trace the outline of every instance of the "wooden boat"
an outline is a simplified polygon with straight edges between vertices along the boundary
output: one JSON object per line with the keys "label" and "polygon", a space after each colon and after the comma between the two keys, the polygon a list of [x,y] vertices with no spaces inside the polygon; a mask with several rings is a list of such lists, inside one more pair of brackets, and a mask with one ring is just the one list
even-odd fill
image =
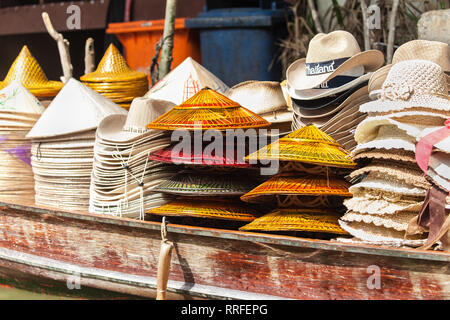
{"label": "wooden boat", "polygon": [[[175,244],[168,287],[168,298],[251,299],[450,299],[450,253],[406,249],[394,249],[363,245],[344,244],[331,241],[314,240],[292,237],[176,225],[168,225],[168,238]],[[83,292],[91,288],[106,290],[117,294],[151,298],[156,297],[156,276],[161,237],[161,224],[113,217],[71,212],[39,207],[32,204],[0,202],[0,275],[46,285],[57,283],[68,292],[75,291]],[[379,288],[371,283],[379,266]]]}

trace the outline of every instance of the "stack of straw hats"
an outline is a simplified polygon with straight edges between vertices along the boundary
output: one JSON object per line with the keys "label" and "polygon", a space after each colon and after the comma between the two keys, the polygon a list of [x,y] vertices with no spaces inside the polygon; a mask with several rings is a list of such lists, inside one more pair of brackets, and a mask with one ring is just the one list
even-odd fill
{"label": "stack of straw hats", "polygon": [[84,85],[72,77],[44,112],[27,136],[32,142],[32,155],[31,160],[34,174],[36,195],[35,202],[39,205],[70,210],[87,211],[89,204],[89,197],[90,179],[92,171],[94,150],[95,132],[100,121],[107,116],[113,114],[126,114],[125,110]]}
{"label": "stack of straw hats", "polygon": [[400,46],[394,53],[391,64],[384,66],[373,73],[370,78],[368,85],[369,94],[371,98],[376,99],[381,92],[382,86],[392,66],[399,62],[409,60],[428,60],[440,65],[444,72],[448,73],[446,76],[447,86],[450,91],[450,49],[448,44],[439,41],[419,40],[412,40]]}
{"label": "stack of straw hats", "polygon": [[282,161],[282,172],[257,187],[241,197],[242,200],[251,203],[272,204],[276,203],[277,207],[274,211],[257,219],[239,230],[249,230],[275,232],[283,231],[288,232],[310,232],[332,234],[348,234],[338,225],[338,220],[341,214],[342,204],[342,198],[351,196],[348,190],[350,184],[339,177],[337,168],[353,168],[356,164],[351,160],[349,152],[345,150],[332,138],[313,125],[309,125],[297,130],[290,134],[246,157],[249,161],[264,160]]}
{"label": "stack of straw hats", "polygon": [[271,123],[270,129],[277,129],[280,135],[288,133],[291,131],[293,113],[292,108],[286,100],[280,83],[272,81],[248,81],[237,84],[225,93],[231,100],[235,101],[264,118],[266,120]]}
{"label": "stack of straw hats", "polygon": [[143,96],[148,91],[148,79],[146,74],[131,69],[124,58],[112,43],[105,53],[97,68],[94,72],[84,75],[80,79],[83,83],[112,101],[126,109],[129,109],[131,103],[134,98]]}
{"label": "stack of straw hats", "polygon": [[348,211],[340,222],[342,227],[361,241],[396,246],[418,246],[423,244],[424,234],[406,235],[409,221],[417,216],[422,206],[429,184],[424,177],[415,160],[415,146],[424,129],[431,130],[441,127],[450,115],[450,105],[446,77],[441,67],[433,62],[425,60],[407,60],[393,64],[382,86],[379,99],[362,105],[360,111],[370,114],[358,127],[355,133],[355,138],[358,144],[352,154],[354,159],[372,161],[363,168],[352,173],[352,177],[362,179],[350,188],[354,198],[345,201]]}
{"label": "stack of straw hats", "polygon": [[173,107],[173,103],[145,98],[135,98],[132,103],[128,115],[120,114],[113,114],[102,120],[97,130],[94,152],[94,161],[91,181],[90,212],[95,213],[129,217],[143,220],[145,211],[158,206],[165,204],[170,197],[153,191],[154,187],[165,181],[173,175],[175,168],[169,165],[149,160],[149,154],[170,145],[170,136],[164,132],[146,129],[146,125]]}
{"label": "stack of straw hats", "polygon": [[[183,139],[189,139],[181,149],[176,145],[162,150],[151,155],[151,159],[160,161],[186,165],[190,170],[182,172],[165,183],[161,184],[156,190],[170,194],[180,196],[176,200],[166,205],[150,210],[149,213],[154,215],[219,219],[233,221],[237,223],[246,223],[251,221],[258,215],[257,211],[241,202],[238,197],[248,191],[255,185],[246,171],[233,172],[213,169],[220,168],[249,168],[248,164],[236,157],[237,153],[236,149],[245,145],[237,146],[233,145],[231,149],[224,143],[226,139],[219,130],[254,128],[266,126],[270,124],[262,118],[219,93],[211,89],[202,89],[192,97],[149,124],[148,128],[164,130],[187,130],[191,132]],[[204,146],[202,130],[216,129],[218,145],[211,150]],[[198,167],[212,169],[205,172],[196,171]]]}
{"label": "stack of straw hats", "polygon": [[16,79],[35,96],[41,99],[52,98],[56,96],[63,86],[63,83],[58,81],[50,81],[33,55],[32,55],[27,46],[24,46],[10,68],[6,78],[0,82],[0,89],[5,87],[12,83]]}
{"label": "stack of straw hats", "polygon": [[224,83],[208,70],[194,60],[190,57],[188,57],[180,64],[163,78],[154,85],[145,96],[154,99],[170,101],[177,105],[182,103],[190,98],[203,88],[208,87],[224,95],[229,89]]}
{"label": "stack of straw hats", "polygon": [[0,173],[0,199],[7,201],[14,201],[16,200],[33,202],[34,198],[34,182],[30,156],[31,144],[26,140],[25,136],[39,118],[44,109],[41,103],[23,86],[16,80],[0,91],[0,160],[1,164]]}
{"label": "stack of straw hats", "polygon": [[331,136],[347,150],[352,150],[356,145],[353,135],[356,127],[366,116],[358,111],[359,106],[363,103],[370,101],[367,84],[372,72],[381,67],[384,62],[383,54],[375,49],[362,52],[354,36],[348,32],[340,30],[325,34],[318,34],[310,41],[306,58],[300,59],[291,64],[286,72],[288,93],[292,100],[294,114],[292,128],[295,130],[309,124],[313,124]]}

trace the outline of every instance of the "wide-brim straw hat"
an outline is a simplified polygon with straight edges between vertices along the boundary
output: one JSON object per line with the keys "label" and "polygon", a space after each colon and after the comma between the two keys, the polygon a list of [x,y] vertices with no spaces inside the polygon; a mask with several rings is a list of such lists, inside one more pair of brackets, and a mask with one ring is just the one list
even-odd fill
{"label": "wide-brim straw hat", "polygon": [[369,72],[373,72],[382,66],[384,62],[384,56],[379,50],[369,50],[362,52],[354,36],[349,32],[338,30],[327,34],[319,33],[310,41],[306,58],[300,59],[291,64],[287,70],[286,74],[289,87],[298,90],[305,90],[314,88],[333,78],[351,70],[358,69],[362,69],[359,76]]}
{"label": "wide-brim straw hat", "polygon": [[399,162],[390,160],[381,160],[375,159],[369,164],[350,173],[350,178],[356,178],[360,176],[366,175],[372,172],[382,176],[384,175],[390,179],[396,179],[410,185],[425,189],[427,189],[431,186],[426,180],[422,172],[417,165],[409,164],[410,165]]}
{"label": "wide-brim straw hat", "polygon": [[352,153],[352,159],[355,161],[359,161],[379,159],[389,160],[396,161],[408,164],[416,164],[415,151],[408,151],[400,149],[389,149],[383,148],[377,149],[373,148],[371,149],[363,150],[357,153]]}
{"label": "wide-brim straw hat", "polygon": [[117,114],[111,115],[103,119],[100,123],[97,130],[97,136],[100,140],[123,144],[126,143],[137,143],[138,141],[146,136],[161,136],[161,132],[159,132],[147,129],[146,125],[160,116],[172,108],[175,105],[169,101],[155,100],[148,98],[135,98],[129,110],[128,114]]}
{"label": "wide-brim straw hat", "polygon": [[178,105],[190,98],[203,88],[207,87],[220,93],[225,94],[229,89],[227,85],[225,84],[213,74],[190,57],[188,57],[162,79],[153,86],[145,96],[146,97],[154,99],[170,101]]}
{"label": "wide-brim straw hat", "polygon": [[450,162],[448,153],[438,152],[434,152],[430,157],[428,167],[427,176],[437,185],[441,188],[447,191],[450,191]]}
{"label": "wide-brim straw hat", "polygon": [[253,161],[260,160],[289,161],[298,161],[334,167],[343,167],[352,168],[357,165],[351,160],[349,152],[345,150],[331,137],[313,125],[309,125],[297,130],[286,136],[248,156],[244,159]]}
{"label": "wide-brim straw hat", "polygon": [[180,198],[160,207],[149,210],[148,213],[158,215],[168,216],[189,217],[208,218],[248,222],[252,221],[259,216],[259,212],[239,201],[233,201],[229,199],[212,198],[185,198]]}
{"label": "wide-brim straw hat", "polygon": [[399,180],[395,179],[391,179],[390,180],[388,176],[372,171],[360,182],[351,186],[348,190],[353,194],[359,194],[368,191],[373,191],[382,193],[386,193],[416,197],[425,197],[427,190],[423,188],[417,187]]}
{"label": "wide-brim straw hat", "polygon": [[271,124],[255,113],[243,107],[238,103],[231,100],[218,92],[208,88],[204,88],[192,97],[181,104],[175,107],[154,121],[146,126],[151,129],[170,130],[177,130],[181,129],[190,130],[202,130],[215,129],[219,130],[234,129],[240,129],[266,127]]}
{"label": "wide-brim straw hat", "polygon": [[275,81],[246,81],[236,85],[226,92],[226,96],[230,99],[238,103],[253,112],[260,115],[263,114],[288,109],[280,83]]}
{"label": "wide-brim straw hat", "polygon": [[0,82],[0,89],[4,88],[16,80],[20,81],[22,85],[28,89],[31,93],[37,97],[52,97],[56,96],[63,86],[63,83],[58,81],[50,81],[33,55],[32,55],[27,46],[24,46],[10,68],[6,77],[3,81]]}
{"label": "wide-brim straw hat", "polygon": [[370,116],[359,124],[355,132],[355,140],[361,144],[368,142],[374,139],[378,136],[382,126],[394,126],[403,131],[409,136],[416,139],[420,137],[424,129],[442,127],[442,126],[447,118],[446,116],[438,113],[419,111],[412,111],[408,112],[401,112],[379,116]]}
{"label": "wide-brim straw hat", "polygon": [[263,203],[269,201],[273,201],[274,196],[279,195],[312,196],[311,195],[317,196],[321,195],[332,196],[343,196],[350,197],[351,195],[348,189],[350,187],[350,183],[335,177],[319,176],[303,175],[296,172],[288,172],[286,173],[282,173],[272,178],[258,186],[241,197],[241,200],[252,203]]}
{"label": "wide-brim straw hat", "polygon": [[340,227],[338,223],[339,215],[329,210],[319,209],[299,208],[297,209],[276,209],[270,213],[256,219],[250,223],[240,228],[239,230],[246,231],[268,231],[266,232],[287,231],[315,232],[347,235],[348,233]]}
{"label": "wide-brim straw hat", "polygon": [[392,244],[396,246],[406,246],[417,247],[421,246],[425,244],[426,239],[423,239],[423,236],[418,235],[412,236],[406,236],[406,231],[398,231],[394,229],[388,228],[381,226],[377,226],[372,223],[367,224],[362,222],[346,222],[340,219],[339,222],[340,226],[349,233],[356,238],[370,242],[387,244]]}
{"label": "wide-brim straw hat", "polygon": [[128,114],[125,110],[101,95],[76,80],[71,78],[44,112],[33,128],[26,137],[35,140],[76,134],[91,130],[96,129],[103,118],[112,114]]}
{"label": "wide-brim straw hat", "polygon": [[[393,54],[392,64],[387,65],[374,72],[371,77],[369,83],[369,91],[373,92],[381,90],[383,84],[389,72],[393,65],[399,62],[409,60],[428,60],[440,65],[445,72],[450,72],[450,50],[448,44],[443,42],[417,39],[407,42],[399,47]],[[450,84],[450,76],[447,75],[447,84]]]}
{"label": "wide-brim straw hat", "polygon": [[389,215],[407,211],[412,212],[419,212],[423,204],[423,197],[416,197],[404,196],[380,192],[364,192],[362,193],[354,194],[352,198],[344,200],[344,204],[347,208],[349,210],[360,213],[376,215]]}
{"label": "wide-brim straw hat", "polygon": [[237,175],[227,174],[219,174],[213,175],[204,173],[192,172],[182,172],[180,173],[157,186],[154,191],[176,195],[195,196],[241,196],[253,188],[257,184],[248,177],[243,177],[242,174]]}
{"label": "wide-brim straw hat", "polygon": [[[450,154],[450,136],[448,136],[443,139],[439,141],[434,144],[434,149],[445,153]],[[438,130],[439,130],[444,127],[433,127],[429,128],[425,128],[421,133],[417,140],[419,140],[428,135],[433,133]]]}
{"label": "wide-brim straw hat", "polygon": [[342,221],[349,222],[359,222],[367,224],[372,224],[378,227],[382,227],[399,231],[405,231],[408,229],[409,223],[411,220],[418,216],[418,212],[410,212],[406,211],[395,214],[389,215],[377,215],[363,214],[351,211],[348,211],[341,219]]}
{"label": "wide-brim straw hat", "polygon": [[441,67],[433,62],[424,60],[407,60],[395,64],[390,70],[381,90],[380,99],[363,104],[360,108],[360,112],[376,112],[399,111],[411,108],[419,107],[426,108],[430,110],[437,110],[450,111],[450,99],[448,95],[448,91],[446,77]]}
{"label": "wide-brim straw hat", "polygon": [[395,125],[384,125],[380,126],[376,137],[369,141],[364,143],[358,144],[356,148],[352,151],[352,155],[355,155],[362,151],[370,149],[398,149],[415,152],[416,139],[410,136],[404,131],[400,129]]}
{"label": "wide-brim straw hat", "polygon": [[132,81],[140,80],[145,79],[147,82],[147,75],[144,73],[132,70],[131,70],[126,61],[114,45],[115,44],[110,44],[98,66],[96,70],[92,73],[86,74],[80,78],[81,81],[86,82],[109,82]]}

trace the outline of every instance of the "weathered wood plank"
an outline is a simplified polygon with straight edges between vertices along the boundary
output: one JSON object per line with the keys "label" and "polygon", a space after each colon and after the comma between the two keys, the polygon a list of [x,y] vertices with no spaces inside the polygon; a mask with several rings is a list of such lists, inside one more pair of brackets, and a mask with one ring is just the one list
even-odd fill
{"label": "weathered wood plank", "polygon": [[[171,225],[168,229],[168,238],[176,244],[173,255],[169,291],[202,296],[200,287],[211,288],[217,287],[223,298],[228,298],[226,291],[236,290],[235,298],[249,298],[261,295],[300,299],[450,299],[450,255],[445,253],[339,244],[327,241],[314,241],[305,239]],[[92,215],[65,212],[21,205],[4,204],[0,214],[0,247],[7,249],[82,267],[155,279],[160,244],[159,223],[143,222]],[[367,268],[373,265],[380,267],[381,289],[368,289],[367,282],[370,275]],[[114,281],[109,279],[108,290],[114,290]],[[251,294],[246,297],[238,292]],[[129,294],[139,294],[143,293],[123,292]]]}

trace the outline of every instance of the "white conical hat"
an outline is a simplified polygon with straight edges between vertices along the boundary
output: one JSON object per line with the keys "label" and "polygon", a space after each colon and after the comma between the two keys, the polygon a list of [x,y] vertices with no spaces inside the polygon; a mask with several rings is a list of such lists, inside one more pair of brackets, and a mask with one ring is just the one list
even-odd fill
{"label": "white conical hat", "polygon": [[227,85],[225,84],[213,74],[190,57],[188,57],[179,65],[152,87],[145,97],[173,102],[178,105],[185,101],[191,97],[204,87],[208,87],[223,94],[225,94],[229,89]]}
{"label": "white conical hat", "polygon": [[99,94],[75,79],[71,78],[55,98],[26,137],[33,139],[53,137],[63,135],[78,133],[97,128],[102,119],[111,114],[128,114],[125,110],[111,101]]}
{"label": "white conical hat", "polygon": [[32,94],[18,81],[14,81],[6,87],[0,90],[0,112],[4,111],[17,113],[38,114],[42,114],[45,109],[36,97]]}

